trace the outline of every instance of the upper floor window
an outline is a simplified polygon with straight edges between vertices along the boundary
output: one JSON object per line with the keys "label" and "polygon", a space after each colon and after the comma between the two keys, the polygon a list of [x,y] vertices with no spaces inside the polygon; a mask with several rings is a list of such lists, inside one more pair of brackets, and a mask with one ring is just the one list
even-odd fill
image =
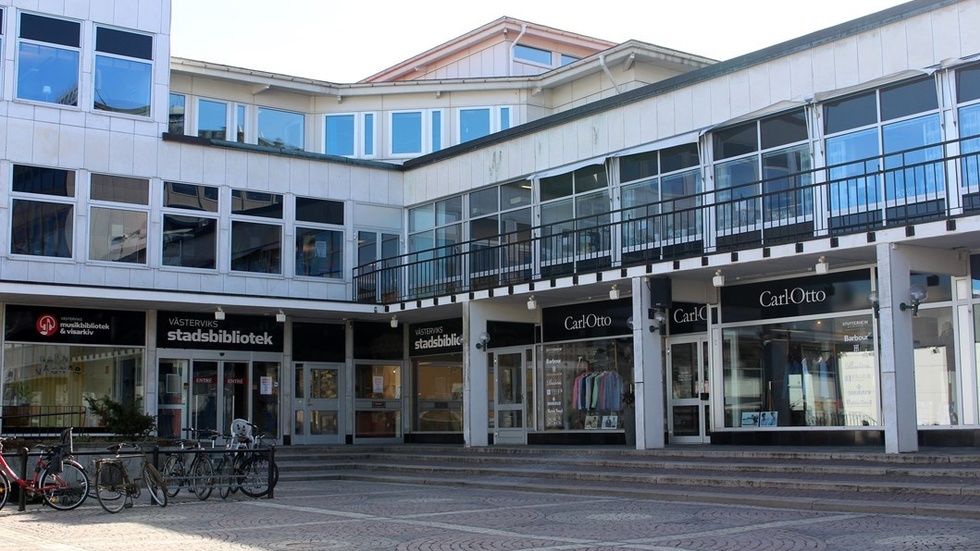
{"label": "upper floor window", "polygon": [[481,107],[479,108],[463,108],[459,110],[458,121],[458,126],[459,144],[488,135],[495,132],[507,129],[511,126],[510,115],[510,107]]}
{"label": "upper floor window", "polygon": [[150,116],[152,81],[153,40],[151,36],[104,27],[96,27],[96,47],[94,85],[94,109],[143,116]]}
{"label": "upper floor window", "polygon": [[962,156],[960,163],[962,172],[961,187],[968,189],[972,193],[964,198],[967,207],[974,209],[980,207],[980,176],[980,100],[980,65],[974,65],[958,69],[956,73],[956,84],[957,100],[959,107],[957,115],[959,123],[960,149]]}
{"label": "upper floor window", "polygon": [[98,261],[147,264],[147,233],[149,209],[149,181],[145,179],[97,174],[92,174],[90,189],[91,208],[90,213],[89,260]]}
{"label": "upper floor window", "polygon": [[234,134],[231,138],[238,143],[245,143],[246,139],[247,110],[245,105],[237,104],[236,103],[234,111],[234,120],[233,122]]}
{"label": "upper floor window", "polygon": [[231,190],[231,211],[232,215],[231,234],[231,270],[269,274],[279,274],[283,271],[281,265],[282,251],[282,225],[262,222],[253,218],[282,220],[283,214],[283,195],[255,191]]}
{"label": "upper floor window", "polygon": [[[165,182],[163,198],[163,265],[190,268],[215,269],[217,254],[217,233],[218,219],[216,214],[219,206],[217,187],[170,182]],[[211,215],[197,213],[216,213]]]}
{"label": "upper floor window", "polygon": [[343,202],[296,197],[296,220],[295,267],[297,276],[343,278],[344,236],[343,228],[344,220],[344,206]]}
{"label": "upper floor window", "polygon": [[334,155],[356,157],[370,157],[375,155],[374,137],[375,133],[375,117],[373,113],[347,114],[326,115],[324,122],[324,153]]}
{"label": "upper floor window", "polygon": [[419,111],[391,112],[390,117],[390,150],[392,155],[417,155],[440,150],[442,146],[443,128],[442,113],[439,109],[430,111]]}
{"label": "upper floor window", "polygon": [[227,103],[213,100],[199,99],[197,111],[197,135],[202,138],[224,140],[228,138],[227,134],[228,122],[228,108]]}
{"label": "upper floor window", "polygon": [[565,54],[560,54],[560,59],[559,63],[561,67],[575,62],[581,58]]}
{"label": "upper floor window", "polygon": [[515,59],[532,62],[538,64],[550,66],[552,65],[552,52],[547,50],[518,44],[514,46],[514,55]]}
{"label": "upper floor window", "polygon": [[75,173],[67,170],[19,165],[14,165],[11,189],[14,195],[12,203],[10,245],[10,253],[63,258],[72,258],[74,201],[75,197]]}
{"label": "upper floor window", "polygon": [[702,217],[700,206],[702,189],[698,148],[697,144],[693,143],[622,157],[619,162],[619,172],[622,185],[620,191],[622,214],[622,240],[624,247],[624,258],[640,258],[656,241],[683,242],[700,238]]}
{"label": "upper floor window", "polygon": [[582,255],[593,255],[608,251],[611,244],[609,228],[611,205],[605,163],[584,167],[568,173],[542,178],[539,182],[541,234],[544,239],[542,247],[543,261],[547,264],[560,265]]}
{"label": "upper floor window", "polygon": [[18,40],[18,58],[16,95],[19,99],[74,106],[78,106],[80,43],[80,23],[25,13],[21,13]]}
{"label": "upper floor window", "polygon": [[186,99],[184,95],[171,93],[169,97],[169,116],[168,133],[182,135],[185,133]]}
{"label": "upper floor window", "polygon": [[305,118],[303,114],[264,107],[258,107],[258,144],[264,146],[300,150],[304,149],[305,123]]}

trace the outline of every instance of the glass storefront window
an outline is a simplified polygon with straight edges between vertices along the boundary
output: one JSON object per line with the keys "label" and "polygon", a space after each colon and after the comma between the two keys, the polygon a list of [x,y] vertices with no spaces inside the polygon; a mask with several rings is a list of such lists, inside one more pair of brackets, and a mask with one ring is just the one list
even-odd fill
{"label": "glass storefront window", "polygon": [[50,345],[9,343],[4,346],[3,369],[3,430],[18,426],[47,427],[74,426],[78,428],[98,428],[101,420],[87,408],[86,397],[95,400],[106,397],[126,405],[144,397],[143,371],[144,353],[143,348],[125,348],[94,346]]}
{"label": "glass storefront window", "polygon": [[952,308],[946,307],[919,311],[913,318],[913,331],[917,425],[959,425],[957,372],[955,359],[956,355],[952,313]]}
{"label": "glass storefront window", "polygon": [[542,347],[541,363],[538,368],[543,386],[544,397],[540,405],[540,419],[544,420],[544,430],[593,430],[616,429],[622,427],[623,395],[632,383],[633,353],[631,337],[566,343],[547,344]]}
{"label": "glass storefront window", "polygon": [[444,356],[415,359],[412,365],[412,380],[416,386],[415,399],[413,405],[413,431],[461,432],[463,428],[463,403],[462,399],[463,379],[462,359],[457,355]]}
{"label": "glass storefront window", "polygon": [[725,329],[723,333],[723,366],[725,427],[758,427],[764,422],[767,426],[880,426],[879,383],[873,335],[873,321],[870,315],[837,318],[791,321]]}

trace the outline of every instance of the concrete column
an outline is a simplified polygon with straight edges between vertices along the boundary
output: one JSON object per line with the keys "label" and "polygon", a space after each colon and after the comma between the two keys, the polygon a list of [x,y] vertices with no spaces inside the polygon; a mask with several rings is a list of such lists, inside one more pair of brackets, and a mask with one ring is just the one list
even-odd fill
{"label": "concrete column", "polygon": [[912,312],[901,310],[900,304],[908,301],[911,271],[911,258],[907,251],[890,244],[878,244],[877,249],[878,275],[877,288],[879,303],[879,325],[881,338],[879,344],[880,369],[883,425],[885,429],[885,448],[887,453],[913,452],[918,451],[914,367],[914,350],[912,334]]}
{"label": "concrete column", "polygon": [[665,401],[662,360],[663,356],[663,341],[659,332],[650,332],[652,320],[648,319],[648,307],[651,303],[651,293],[645,277],[633,277],[632,282],[633,310],[634,380],[636,427],[636,449],[656,449],[665,447],[664,426],[664,415]]}
{"label": "concrete column", "polygon": [[469,301],[462,304],[464,342],[463,347],[463,371],[464,375],[463,394],[463,423],[464,443],[466,447],[489,446],[488,434],[489,426],[487,413],[488,409],[488,390],[490,382],[488,378],[488,352],[476,349],[475,343],[479,342],[478,335],[485,330],[487,318],[486,308],[478,302]]}

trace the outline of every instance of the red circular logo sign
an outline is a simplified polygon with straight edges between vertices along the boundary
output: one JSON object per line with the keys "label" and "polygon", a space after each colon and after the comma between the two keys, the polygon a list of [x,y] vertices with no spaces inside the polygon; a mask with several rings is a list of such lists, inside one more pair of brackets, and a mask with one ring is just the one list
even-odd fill
{"label": "red circular logo sign", "polygon": [[45,314],[39,317],[36,322],[36,328],[39,334],[46,337],[56,334],[58,330],[58,319],[51,315]]}

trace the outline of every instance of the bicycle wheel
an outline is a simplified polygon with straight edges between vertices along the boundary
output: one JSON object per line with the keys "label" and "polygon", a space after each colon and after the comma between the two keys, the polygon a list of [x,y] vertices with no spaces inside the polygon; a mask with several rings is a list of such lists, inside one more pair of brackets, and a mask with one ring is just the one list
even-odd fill
{"label": "bicycle wheel", "polygon": [[214,470],[211,461],[203,455],[198,455],[194,460],[191,466],[191,491],[202,501],[209,498],[214,488]]}
{"label": "bicycle wheel", "polygon": [[99,461],[96,473],[96,497],[103,509],[110,513],[117,513],[125,507],[128,498],[126,487],[126,474],[120,462],[108,460]]}
{"label": "bicycle wheel", "polygon": [[170,455],[165,462],[162,474],[165,480],[166,494],[170,497],[174,497],[180,492],[180,486],[184,484],[185,468],[183,461],[176,455]]}
{"label": "bicycle wheel", "polygon": [[89,490],[89,482],[83,467],[73,460],[63,460],[62,473],[54,473],[46,469],[41,475],[39,489],[45,503],[55,509],[62,510],[70,510],[78,507],[87,499]]}
{"label": "bicycle wheel", "polygon": [[237,485],[237,480],[234,474],[233,462],[226,459],[222,459],[217,468],[217,482],[219,490],[219,494],[222,499],[227,499]]}
{"label": "bicycle wheel", "polygon": [[0,510],[2,510],[9,498],[10,488],[10,484],[8,479],[4,472],[0,469]]}
{"label": "bicycle wheel", "polygon": [[161,507],[166,507],[168,500],[166,483],[158,470],[150,462],[143,462],[142,477],[143,483],[148,491],[152,501]]}
{"label": "bicycle wheel", "polygon": [[261,497],[267,494],[271,488],[274,488],[278,481],[279,473],[277,464],[272,463],[272,477],[270,483],[270,471],[269,458],[265,455],[255,455],[246,460],[241,467],[240,475],[241,489],[244,494],[250,497]]}

